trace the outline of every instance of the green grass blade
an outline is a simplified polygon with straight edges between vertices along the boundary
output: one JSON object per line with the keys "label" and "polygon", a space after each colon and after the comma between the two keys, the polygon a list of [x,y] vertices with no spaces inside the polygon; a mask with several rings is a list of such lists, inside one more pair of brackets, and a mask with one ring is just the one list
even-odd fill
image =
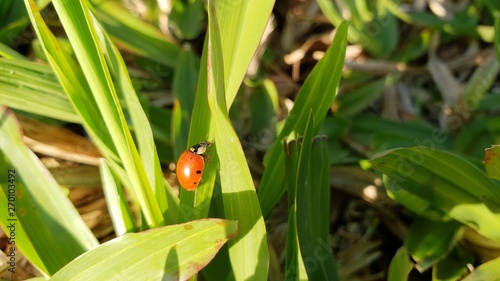
{"label": "green grass blade", "polygon": [[[178,71],[174,79],[174,93],[177,99],[173,110],[172,124],[174,147],[174,154],[177,159],[183,151],[189,147],[204,140],[213,140],[209,135],[211,118],[206,95],[206,87],[198,86],[196,90],[191,89],[192,85],[206,85],[206,49],[205,47],[202,58],[201,63],[197,61],[194,57],[187,52],[183,53],[180,59],[190,63],[184,64]],[[194,219],[205,218],[208,216],[215,179],[216,175],[217,165],[212,163],[218,163],[216,153],[212,152],[213,148],[209,154],[211,159],[204,168],[203,179],[195,193],[180,188],[180,202],[179,211],[177,217],[177,222],[186,222]],[[193,81],[192,72],[193,68],[201,64],[197,83]]]}
{"label": "green grass blade", "polygon": [[455,219],[475,229],[483,235],[493,240],[500,241],[498,230],[500,226],[500,216],[495,212],[499,207],[500,190],[496,184],[486,177],[484,173],[474,166],[456,155],[429,147],[414,147],[412,148],[402,148],[385,151],[375,155],[371,161],[374,167],[389,177],[389,182],[395,189],[402,188],[430,203],[435,208]]}
{"label": "green grass blade", "polygon": [[[298,243],[299,249],[289,251],[293,254],[296,251],[300,253],[300,259],[291,257],[296,260],[291,266],[298,266],[299,270],[298,278],[300,279],[301,266],[305,267],[309,280],[340,280],[338,275],[330,246],[329,231],[329,201],[330,195],[328,151],[326,137],[313,137],[313,127],[314,121],[312,112],[310,112],[306,128],[303,133],[303,138],[298,141],[292,141],[287,148],[287,166],[289,190],[289,205],[294,214],[288,220],[295,219],[297,242],[287,240],[293,244]],[[288,231],[294,232],[293,228]]]}
{"label": "green grass blade", "polygon": [[366,108],[369,104],[378,99],[379,99],[384,89],[389,86],[395,83],[398,79],[393,75],[389,75],[382,79],[378,79],[364,85],[358,88],[356,88],[343,95],[338,96],[337,100],[334,102],[338,105],[338,109],[336,113],[345,118],[348,118],[356,115]]}
{"label": "green grass blade", "polygon": [[34,63],[29,61],[13,59],[8,59],[0,58],[0,99],[1,103],[16,109],[70,122],[80,123],[81,119],[76,113],[65,94],[52,70],[49,66]]}
{"label": "green grass blade", "polygon": [[297,205],[297,225],[299,242],[302,256],[307,272],[309,280],[339,280],[335,262],[333,258],[333,252],[330,245],[329,215],[330,205],[330,170],[329,165],[327,141],[326,137],[322,136],[311,138],[304,136],[302,144],[303,151],[305,146],[310,146],[310,152],[301,160],[305,163],[306,177],[303,185],[298,186],[296,199]]}
{"label": "green grass blade", "polygon": [[[298,233],[298,208],[297,204],[298,192],[299,187],[305,184],[306,178],[305,176],[306,172],[304,168],[305,164],[302,160],[306,150],[310,151],[310,146],[306,149],[301,149],[304,147],[296,140],[292,140],[291,142],[287,143],[285,148],[287,160],[286,164],[287,170],[288,195],[288,202],[289,214],[288,219],[286,252],[285,269],[285,280],[302,280],[306,279],[307,273],[305,268],[301,251]],[[309,133],[307,136],[309,140],[313,136],[309,136],[312,129],[309,125]],[[312,118],[310,114],[309,121],[312,122]]]}
{"label": "green grass blade", "polygon": [[208,102],[214,119],[215,141],[218,147],[217,152],[219,159],[222,194],[225,216],[229,219],[239,220],[240,225],[240,233],[235,240],[229,241],[229,255],[236,280],[265,280],[267,276],[269,257],[264,220],[260,211],[258,199],[256,195],[252,180],[242,147],[229,119],[224,84],[224,72],[223,55],[215,2],[209,1],[209,40],[207,56],[208,66]]}
{"label": "green grass blade", "polygon": [[179,47],[167,41],[158,29],[140,19],[132,15],[118,2],[113,1],[91,0],[97,16],[104,27],[118,44],[130,52],[147,58],[153,61],[174,69],[177,67],[180,51]]}
{"label": "green grass blade", "polygon": [[420,215],[433,220],[442,220],[446,216],[445,212],[441,210],[433,205],[428,201],[420,197],[405,189],[400,188],[397,184],[393,184],[389,177],[385,175],[383,177],[383,181],[388,194],[394,200],[405,206],[410,210],[416,214]]}
{"label": "green grass blade", "polygon": [[[205,169],[203,173],[203,180],[194,192],[187,191],[181,188],[180,193],[180,203],[178,217],[178,222],[183,222],[199,218],[204,218],[208,216],[209,210],[212,200],[215,180],[218,167],[217,144],[214,144],[209,153],[210,160],[206,162]],[[208,104],[207,91],[207,56],[208,37],[205,41],[201,62],[195,101],[192,113],[188,141],[185,145],[184,149],[201,141],[208,140],[213,141],[212,122],[213,122]]]}
{"label": "green grass blade", "polygon": [[[79,114],[86,114],[80,110],[84,108],[81,106],[78,113],[74,108],[54,72],[50,66],[40,64],[25,60],[23,56],[21,60],[0,58],[0,100],[5,106],[23,111],[61,120],[74,123],[81,123],[82,119]],[[170,138],[164,135],[165,130],[164,127],[167,109],[150,106],[151,126],[155,129],[153,133],[156,141],[162,144],[166,139],[170,142]],[[160,155],[170,160],[174,158],[164,153]]]}
{"label": "green grass blade", "polygon": [[295,205],[293,204],[290,208],[288,219],[287,236],[286,247],[285,270],[285,276],[284,280],[302,280],[306,279],[307,275],[306,271],[304,267],[302,259],[298,242],[297,233],[297,226]]}
{"label": "green grass blade", "polygon": [[19,53],[3,43],[0,43],[0,57],[5,57],[5,58],[21,60],[28,61],[28,58],[25,57]]}
{"label": "green grass blade", "polygon": [[[7,175],[0,180],[0,203],[7,208],[7,212],[0,213],[0,225],[4,233],[6,233],[9,239],[15,236],[15,241],[8,241],[8,245],[5,249],[5,254],[12,255],[12,252],[17,256],[16,250],[11,251],[15,243],[17,250],[21,250],[26,258],[42,272],[48,274],[65,265],[63,261],[58,261],[56,257],[48,256],[43,253],[38,253],[39,246],[35,247],[36,244],[41,243],[36,238],[32,241],[26,230],[31,233],[34,233],[30,229],[34,224],[30,221],[25,221],[23,217],[11,224],[16,218],[17,214],[15,208],[19,208],[28,203],[32,203],[30,199],[19,200],[16,198],[18,192],[27,193],[23,191],[27,188],[19,178],[14,179],[9,176],[11,174],[18,177],[16,168],[10,163],[2,151],[0,151],[0,165],[4,170]],[[35,226],[40,226],[34,234],[42,237],[48,234],[40,219]],[[23,212],[33,212],[32,208],[24,208]],[[54,241],[48,241],[50,245]],[[67,262],[71,260],[69,256]],[[16,193],[14,198],[13,196],[14,192]],[[13,185],[16,187],[14,191]],[[12,190],[10,194],[8,190]],[[9,266],[14,267],[10,263]]]}
{"label": "green grass blade", "polygon": [[49,30],[43,21],[39,12],[34,5],[33,1],[25,0],[32,23],[38,38],[43,45],[49,61],[53,66],[54,71],[74,108],[84,122],[83,124],[87,131],[102,153],[106,155],[110,155],[113,159],[118,159],[115,148],[109,134],[104,124],[102,121],[103,117],[99,111],[95,100],[92,95],[83,96],[81,93],[91,93],[90,88],[81,70],[71,56],[65,50]]}
{"label": "green grass blade", "polygon": [[[259,42],[272,9],[274,1],[252,0],[234,2],[234,1],[221,0],[216,3],[219,16],[222,49],[224,56],[224,66],[226,97],[228,108],[233,101],[247,68]],[[206,54],[207,41],[203,54],[197,93],[191,122],[188,147],[203,140],[211,140],[213,136],[210,112],[207,105],[206,94]],[[217,165],[209,163],[205,169],[202,183],[195,193],[191,193],[181,190],[181,204],[185,211],[180,213],[181,221],[188,219],[204,217],[208,214],[215,178]],[[218,163],[216,154],[214,150],[210,155],[212,163]]]}
{"label": "green grass blade", "polygon": [[[20,133],[20,128],[13,116],[5,107],[1,107],[0,118],[0,149],[16,171],[16,183],[6,183],[2,180],[2,195],[0,200],[7,206],[8,190],[8,184],[16,184],[16,194],[15,203],[17,222],[19,227],[17,235],[19,239],[16,244],[32,262],[49,275],[53,274],[63,266],[84,252],[97,246],[98,242],[78,213],[75,208],[43,165],[33,153],[24,145]],[[4,229],[9,223],[6,211],[0,215],[2,225]]]}
{"label": "green grass blade", "polygon": [[264,31],[275,1],[263,0],[242,0],[238,1],[230,0],[218,0],[216,2],[221,38],[221,45],[224,57],[224,70],[226,98],[228,109],[233,102],[244,76],[248,66],[253,56]]}
{"label": "green grass blade", "polygon": [[168,213],[168,206],[166,188],[171,189],[167,182],[164,180],[158,157],[155,144],[153,138],[153,133],[147,117],[141,105],[131,81],[125,64],[118,50],[114,45],[109,37],[102,28],[98,28],[97,31],[101,42],[104,42],[106,58],[108,63],[119,93],[121,93],[127,109],[127,112],[134,130],[135,138],[138,144],[138,148],[141,159],[150,184],[153,188],[155,197],[159,207],[165,218],[169,217]]}
{"label": "green grass blade", "polygon": [[[217,8],[222,47],[225,81],[226,101],[229,108],[235,97],[246,70],[254,54],[269,17],[274,1],[260,0],[240,0],[236,2],[228,0],[220,0],[216,2]],[[202,182],[196,192],[188,192],[182,189],[181,194],[179,221],[185,221],[196,218],[206,217],[210,206],[216,174],[218,160],[215,145],[209,155],[210,159],[205,168]],[[204,140],[213,140],[214,136],[211,114],[208,106],[206,84],[207,71],[206,54],[208,44],[206,40],[201,62],[197,93],[192,114],[188,142],[183,149]]]}
{"label": "green grass blade", "polygon": [[[302,133],[303,137],[296,142],[297,149],[294,150],[298,155],[292,158],[295,163],[291,163],[294,167],[291,174],[294,192],[293,195],[296,214],[296,232],[298,244],[298,252],[301,258],[299,259],[299,279],[301,279],[300,272],[304,272],[303,267],[309,279],[314,280],[320,276],[324,277],[321,273],[311,268],[313,262],[317,262],[311,254],[313,239],[310,234],[311,229],[300,229],[306,227],[313,228],[312,222],[308,221],[311,209],[307,205],[311,203],[307,193],[306,189],[310,188],[308,174],[309,170],[308,168],[311,152],[313,133],[313,127],[314,119],[311,111],[309,115],[306,127]],[[306,259],[308,263],[306,264]]]}
{"label": "green grass blade", "polygon": [[49,280],[53,281],[60,280],[64,281],[89,280],[185,280],[200,270],[211,260],[226,241],[236,236],[238,229],[238,222],[220,219],[206,219],[183,224],[162,227],[139,233],[129,233],[108,242],[93,250],[88,252],[76,259],[61,270]]}
{"label": "green grass blade", "polygon": [[164,224],[164,220],[153,193],[143,166],[122,112],[111,77],[98,42],[86,1],[78,2],[52,1],[55,7],[81,66],[82,70],[73,62],[71,57],[64,51],[47,28],[32,1],[26,0],[29,13],[38,36],[46,51],[47,56],[68,96],[83,119],[85,128],[89,133],[101,152],[110,162],[116,161],[120,164],[110,166],[114,168],[122,164],[127,173],[115,172],[118,176],[122,176],[121,181],[129,183],[136,195],[148,225],[152,227]]}
{"label": "green grass blade", "polygon": [[314,129],[315,135],[319,130],[328,110],[334,101],[338,90],[338,86],[345,56],[345,50],[347,42],[347,24],[345,22],[338,27],[334,40],[322,59],[317,64],[309,76],[304,83],[298,95],[293,108],[290,113],[280,134],[275,143],[267,153],[265,163],[266,167],[258,190],[258,194],[263,214],[267,216],[273,207],[286,190],[285,183],[285,173],[283,147],[282,140],[290,135],[294,132],[303,132],[305,128],[309,112],[312,110],[314,117]]}
{"label": "green grass blade", "polygon": [[[287,228],[286,254],[285,267],[285,280],[307,280],[308,275],[305,267],[300,245],[298,234],[298,221],[297,194],[298,187],[304,184],[305,178],[303,175],[307,172],[303,169],[305,164],[304,161],[300,161],[304,152],[298,140],[293,140],[286,144],[287,168],[287,172],[288,194],[292,194],[288,198],[288,202],[289,214],[288,218],[289,224]],[[309,126],[309,131],[313,129]]]}
{"label": "green grass blade", "polygon": [[293,204],[290,209],[288,218],[287,235],[286,247],[285,268],[285,272],[284,270],[285,275],[284,280],[297,280],[297,272],[299,267],[298,264],[298,256],[299,258],[298,249],[299,247],[297,241],[296,228],[295,208]]}
{"label": "green grass blade", "polygon": [[101,160],[99,168],[102,180],[103,192],[104,192],[107,205],[114,228],[117,237],[127,233],[135,231],[135,224],[124,193],[119,183],[110,170],[104,159],[101,158]]}

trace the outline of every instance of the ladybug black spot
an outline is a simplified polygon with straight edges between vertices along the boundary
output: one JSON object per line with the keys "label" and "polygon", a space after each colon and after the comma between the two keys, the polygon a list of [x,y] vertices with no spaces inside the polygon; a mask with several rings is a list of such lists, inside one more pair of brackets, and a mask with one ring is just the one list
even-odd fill
{"label": "ladybug black spot", "polygon": [[200,170],[196,170],[196,174],[202,174],[202,171]]}

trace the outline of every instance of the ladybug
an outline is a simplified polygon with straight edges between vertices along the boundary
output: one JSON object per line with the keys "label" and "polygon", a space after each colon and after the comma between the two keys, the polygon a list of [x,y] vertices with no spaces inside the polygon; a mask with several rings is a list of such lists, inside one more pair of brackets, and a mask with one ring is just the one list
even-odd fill
{"label": "ladybug", "polygon": [[202,174],[204,169],[204,165],[205,159],[209,156],[203,155],[212,144],[211,142],[207,141],[203,141],[195,145],[184,151],[179,158],[177,165],[176,172],[178,180],[181,186],[187,190],[192,191],[196,189],[201,181]]}

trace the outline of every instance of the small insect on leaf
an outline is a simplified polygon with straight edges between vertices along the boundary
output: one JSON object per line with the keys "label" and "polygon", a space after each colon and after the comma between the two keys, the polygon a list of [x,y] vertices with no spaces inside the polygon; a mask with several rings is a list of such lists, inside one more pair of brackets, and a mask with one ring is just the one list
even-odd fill
{"label": "small insect on leaf", "polygon": [[177,165],[176,172],[178,180],[181,186],[187,190],[192,191],[196,189],[201,181],[204,168],[204,164],[207,157],[204,153],[208,151],[206,150],[213,144],[208,141],[203,141],[195,145],[184,151],[179,158]]}

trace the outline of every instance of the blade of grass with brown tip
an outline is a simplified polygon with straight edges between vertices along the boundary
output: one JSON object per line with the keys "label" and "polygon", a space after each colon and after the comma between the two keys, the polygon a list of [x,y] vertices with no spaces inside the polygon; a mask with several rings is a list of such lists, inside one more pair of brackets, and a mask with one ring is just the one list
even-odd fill
{"label": "blade of grass with brown tip", "polygon": [[221,219],[206,219],[187,223],[157,228],[139,233],[129,233],[103,244],[97,248],[82,255],[55,274],[51,279],[52,281],[104,280],[185,280],[202,269],[228,240],[234,238],[238,232],[238,222]]}

